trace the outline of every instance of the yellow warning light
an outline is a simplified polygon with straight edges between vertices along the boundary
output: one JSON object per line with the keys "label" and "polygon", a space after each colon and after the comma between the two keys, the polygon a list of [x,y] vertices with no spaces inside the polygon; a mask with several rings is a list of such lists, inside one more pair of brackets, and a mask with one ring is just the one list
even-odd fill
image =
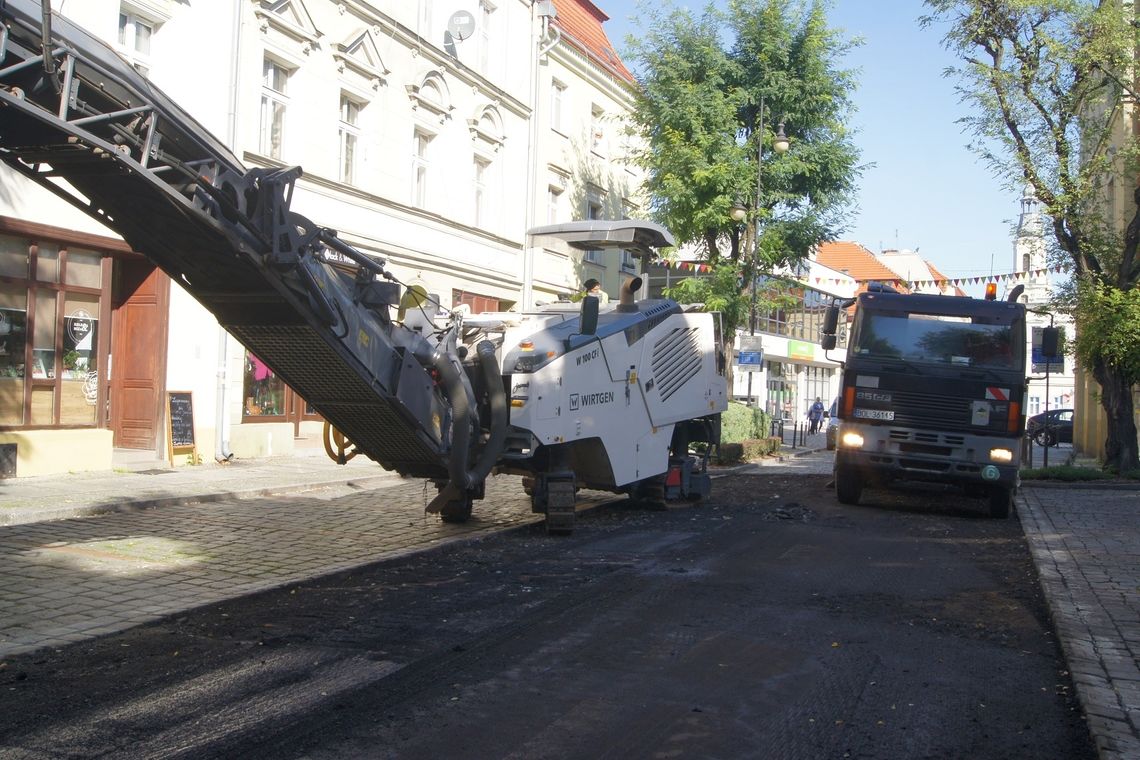
{"label": "yellow warning light", "polygon": [[995,300],[997,293],[997,286],[996,282],[990,282],[985,285],[985,300]]}
{"label": "yellow warning light", "polygon": [[519,348],[525,351],[530,351],[534,350],[534,344],[533,340],[527,339],[519,342]]}

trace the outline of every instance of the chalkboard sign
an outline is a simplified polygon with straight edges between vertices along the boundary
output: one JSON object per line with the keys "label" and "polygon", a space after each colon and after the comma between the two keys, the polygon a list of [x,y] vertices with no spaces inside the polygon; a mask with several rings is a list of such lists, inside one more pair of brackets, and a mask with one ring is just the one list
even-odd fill
{"label": "chalkboard sign", "polygon": [[194,433],[192,392],[169,391],[168,396],[168,419],[169,449],[172,463],[174,455],[183,454],[194,454],[196,460],[196,447]]}

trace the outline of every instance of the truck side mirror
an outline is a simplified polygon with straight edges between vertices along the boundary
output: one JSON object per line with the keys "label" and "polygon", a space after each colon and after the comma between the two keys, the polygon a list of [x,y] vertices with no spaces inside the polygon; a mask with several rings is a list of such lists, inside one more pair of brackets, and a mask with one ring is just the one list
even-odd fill
{"label": "truck side mirror", "polygon": [[826,335],[835,335],[838,326],[839,310],[838,306],[829,306],[825,311],[822,330],[822,333]]}
{"label": "truck side mirror", "polygon": [[585,296],[581,301],[579,333],[585,335],[592,335],[596,334],[598,321],[599,309],[599,299],[594,296]]}
{"label": "truck side mirror", "polygon": [[1059,328],[1053,327],[1047,327],[1042,330],[1041,347],[1041,352],[1044,357],[1051,359],[1056,358],[1059,353],[1060,332]]}
{"label": "truck side mirror", "polygon": [[829,306],[824,313],[823,325],[821,329],[821,345],[824,350],[831,350],[835,348],[837,343],[837,339],[836,335],[840,311],[837,306]]}

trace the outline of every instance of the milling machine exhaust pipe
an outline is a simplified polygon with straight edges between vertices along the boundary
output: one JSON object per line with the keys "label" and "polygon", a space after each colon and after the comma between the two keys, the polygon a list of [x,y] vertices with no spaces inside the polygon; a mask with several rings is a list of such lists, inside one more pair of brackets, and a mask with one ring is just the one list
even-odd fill
{"label": "milling machine exhaust pipe", "polygon": [[617,308],[618,311],[636,311],[635,299],[635,295],[641,288],[644,280],[640,277],[634,277],[622,284],[620,291],[620,297],[619,304]]}

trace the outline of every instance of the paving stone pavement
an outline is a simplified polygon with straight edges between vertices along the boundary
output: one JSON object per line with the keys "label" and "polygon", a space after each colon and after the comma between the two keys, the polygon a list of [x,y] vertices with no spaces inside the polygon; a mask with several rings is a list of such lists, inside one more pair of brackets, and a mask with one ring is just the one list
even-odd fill
{"label": "paving stone pavement", "polygon": [[[466,524],[446,524],[423,510],[436,491],[422,481],[390,480],[363,491],[346,484],[270,498],[210,500],[80,518],[29,523],[0,528],[0,658],[114,632],[177,612],[370,563],[542,520],[532,512],[518,476],[499,476],[488,480],[485,500],[477,502],[473,516]],[[579,509],[612,499],[614,495],[582,490]]]}
{"label": "paving stone pavement", "polygon": [[1137,760],[1140,756],[1140,489],[1133,487],[1027,487],[1023,487],[1017,499],[1018,513],[1026,535],[1076,689],[1102,760]]}
{"label": "paving stone pavement", "polygon": [[[231,465],[84,474],[0,481],[0,659],[46,647],[59,646],[118,631],[188,609],[538,521],[516,476],[498,476],[488,481],[487,493],[466,525],[445,524],[423,510],[434,491],[422,481],[402,479],[360,459],[341,467],[322,458],[301,456],[244,461]],[[1025,483],[1015,503],[1090,729],[1103,760],[1140,760],[1140,487],[1048,486]],[[829,474],[832,460],[819,435],[794,449],[786,446],[780,458],[717,473],[714,477],[773,468],[804,474]],[[580,509],[614,499],[612,494],[582,491]]]}

